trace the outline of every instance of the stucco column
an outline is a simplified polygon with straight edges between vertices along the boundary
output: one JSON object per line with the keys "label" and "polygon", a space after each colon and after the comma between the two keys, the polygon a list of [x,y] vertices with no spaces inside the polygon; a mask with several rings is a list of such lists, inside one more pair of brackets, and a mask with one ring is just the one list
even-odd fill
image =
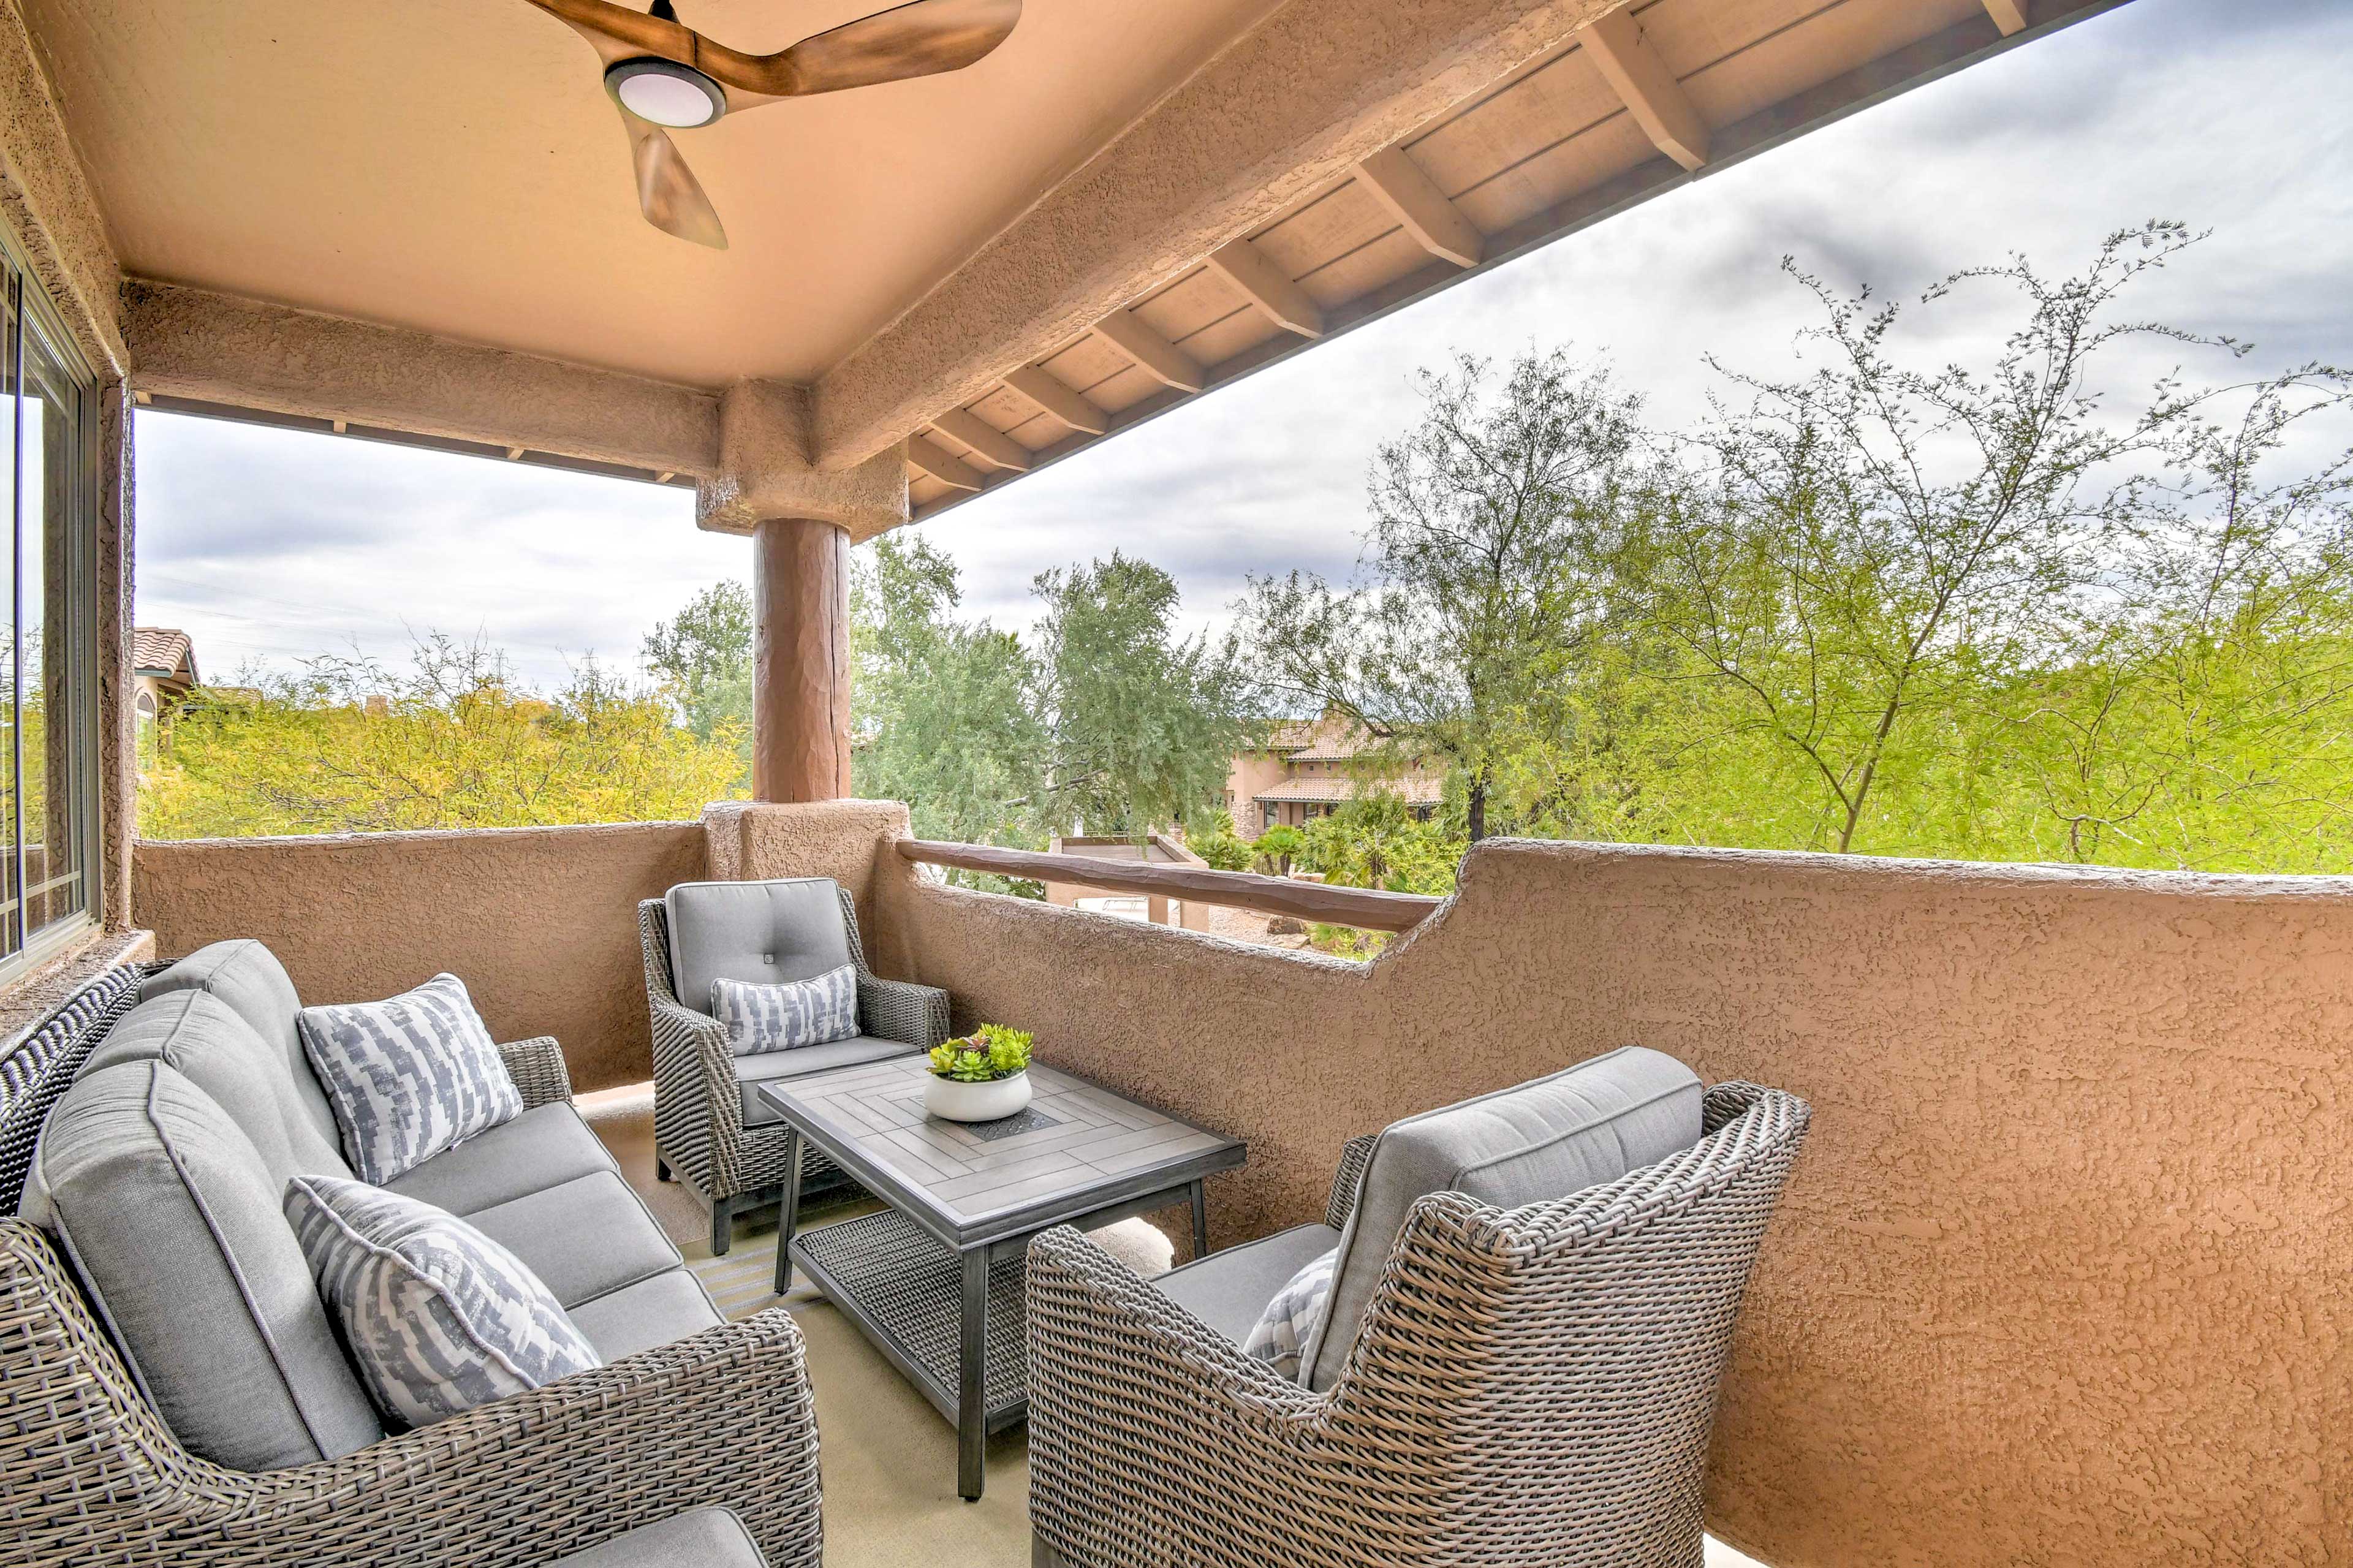
{"label": "stucco column", "polygon": [[848,797],[850,793],[848,531],[829,521],[778,517],[762,521],[755,530],[754,795],[763,803],[804,803]]}
{"label": "stucco column", "polygon": [[850,794],[848,548],[908,521],[904,453],[896,447],[854,468],[821,470],[810,459],[812,413],[809,389],[784,383],[746,381],[729,388],[721,397],[721,469],[698,484],[698,524],[706,530],[749,534],[754,542],[754,794],[761,803],[794,804],[844,798]]}

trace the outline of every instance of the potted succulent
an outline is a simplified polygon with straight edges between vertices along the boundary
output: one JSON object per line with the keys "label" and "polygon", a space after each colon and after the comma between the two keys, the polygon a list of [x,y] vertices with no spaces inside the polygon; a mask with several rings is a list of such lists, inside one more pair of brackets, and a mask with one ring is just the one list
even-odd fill
{"label": "potted succulent", "polygon": [[971,1036],[946,1042],[929,1052],[929,1078],[926,1084],[925,1110],[932,1115],[963,1123],[993,1121],[1018,1113],[1029,1104],[1033,1094],[1028,1075],[1033,1035],[996,1024],[984,1024]]}

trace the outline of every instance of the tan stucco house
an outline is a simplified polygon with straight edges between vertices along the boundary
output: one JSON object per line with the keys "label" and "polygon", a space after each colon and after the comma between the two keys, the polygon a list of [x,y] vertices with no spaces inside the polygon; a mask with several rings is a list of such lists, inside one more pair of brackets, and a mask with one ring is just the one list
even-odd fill
{"label": "tan stucco house", "polygon": [[1400,764],[1378,738],[1343,714],[1328,713],[1318,719],[1278,721],[1261,743],[1239,752],[1233,757],[1222,800],[1239,834],[1250,838],[1274,826],[1303,826],[1316,817],[1331,815],[1348,800],[1376,791],[1399,795],[1421,818],[1433,815],[1443,796],[1444,771],[1419,758]]}
{"label": "tan stucco house", "polygon": [[142,757],[145,755],[157,723],[167,716],[201,681],[188,633],[175,628],[141,626],[133,629],[131,664],[134,686],[133,707]]}

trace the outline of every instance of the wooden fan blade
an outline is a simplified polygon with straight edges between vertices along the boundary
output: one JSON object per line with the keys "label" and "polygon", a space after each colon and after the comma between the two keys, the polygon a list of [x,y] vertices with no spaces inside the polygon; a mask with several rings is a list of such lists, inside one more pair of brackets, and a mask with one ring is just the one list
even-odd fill
{"label": "wooden fan blade", "polygon": [[644,216],[652,226],[677,237],[720,250],[728,249],[728,239],[718,215],[697,179],[665,130],[622,110],[620,113],[630,138],[639,203]]}
{"label": "wooden fan blade", "polygon": [[986,57],[1011,35],[1021,16],[1021,0],[915,0],[805,39],[774,57],[788,84],[780,89],[786,95],[809,95],[958,70]]}

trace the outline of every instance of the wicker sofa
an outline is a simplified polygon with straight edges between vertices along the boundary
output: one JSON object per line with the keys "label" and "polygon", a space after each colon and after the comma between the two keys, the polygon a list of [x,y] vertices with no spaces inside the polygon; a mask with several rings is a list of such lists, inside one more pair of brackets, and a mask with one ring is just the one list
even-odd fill
{"label": "wicker sofa", "polygon": [[348,1173],[292,1027],[297,1001],[282,968],[258,942],[217,943],[131,986],[110,976],[102,1006],[77,1005],[10,1058],[0,1131],[18,1126],[27,1106],[47,1105],[17,1218],[0,1222],[0,1432],[10,1474],[0,1494],[0,1563],[474,1564],[530,1568],[702,1506],[732,1510],[776,1568],[816,1565],[821,1552],[816,1429],[801,1338],[781,1309],[727,1325],[570,1104],[568,1075],[552,1038],[501,1047],[527,1110],[405,1173],[392,1186],[459,1213],[533,1266],[606,1364],[418,1430],[387,1432],[364,1397],[276,1205],[289,1170]]}
{"label": "wicker sofa", "polygon": [[[736,1215],[779,1199],[790,1172],[796,1140],[755,1094],[760,1082],[933,1047],[949,1037],[949,998],[941,989],[877,977],[867,965],[851,895],[830,878],[683,884],[639,905],[639,922],[654,1059],[656,1152],[663,1179],[682,1178],[710,1207],[712,1253],[727,1253]],[[717,976],[765,984],[805,980],[847,964],[855,965],[861,1034],[854,1039],[741,1058],[730,1053],[725,1030],[707,1010],[711,981]],[[805,1147],[798,1179],[805,1191],[839,1184],[849,1179],[829,1159]]]}
{"label": "wicker sofa", "polygon": [[[1500,1205],[1460,1190],[1429,1190],[1381,1220],[1376,1139],[1355,1140],[1343,1157],[1324,1225],[1303,1226],[1146,1282],[1069,1227],[1034,1239],[1028,1268],[1030,1500],[1037,1563],[1060,1568],[1387,1568],[1411,1563],[1701,1565],[1704,1468],[1721,1373],[1750,1266],[1809,1120],[1806,1103],[1785,1092],[1735,1081],[1704,1091],[1697,1141],[1649,1164],[1545,1201]],[[1244,1353],[1237,1341],[1293,1268],[1334,1246],[1343,1249],[1328,1329],[1296,1380]],[[1373,1255],[1360,1321],[1349,1324],[1346,1254],[1357,1240]]]}

